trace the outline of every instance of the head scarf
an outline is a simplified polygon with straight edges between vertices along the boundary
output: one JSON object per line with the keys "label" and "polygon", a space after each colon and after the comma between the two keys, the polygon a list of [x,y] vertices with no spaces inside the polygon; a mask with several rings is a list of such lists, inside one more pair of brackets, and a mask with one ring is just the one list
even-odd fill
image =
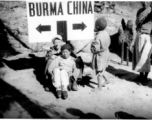
{"label": "head scarf", "polygon": [[136,21],[136,25],[137,27],[141,25],[147,17],[152,11],[152,8],[150,7],[144,8],[144,11],[141,12],[137,17]]}

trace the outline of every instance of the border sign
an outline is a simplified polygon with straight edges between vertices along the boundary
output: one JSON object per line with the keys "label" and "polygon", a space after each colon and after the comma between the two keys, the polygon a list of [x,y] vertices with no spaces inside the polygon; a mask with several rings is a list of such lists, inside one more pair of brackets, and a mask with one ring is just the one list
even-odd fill
{"label": "border sign", "polygon": [[29,42],[31,43],[44,42],[50,42],[52,38],[58,34],[62,35],[62,36],[65,40],[89,40],[94,38],[94,6],[93,1],[61,1],[63,2],[58,1],[54,2],[50,1],[42,2],[31,1],[27,1],[27,12],[28,24],[29,38]]}

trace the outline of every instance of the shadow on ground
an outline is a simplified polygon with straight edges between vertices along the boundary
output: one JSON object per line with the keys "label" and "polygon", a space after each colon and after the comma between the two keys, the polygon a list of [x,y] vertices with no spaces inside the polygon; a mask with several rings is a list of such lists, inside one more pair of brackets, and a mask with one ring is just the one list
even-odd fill
{"label": "shadow on ground", "polygon": [[14,60],[9,60],[11,61],[3,59],[1,60],[10,68],[14,70],[21,70],[33,68],[34,69],[34,73],[36,77],[36,79],[42,86],[43,84],[44,89],[47,85],[47,87],[51,89],[49,90],[53,92],[54,95],[54,87],[52,86],[52,82],[45,79],[44,72],[46,62],[45,64],[45,58],[43,57],[38,57],[34,55],[30,55],[29,54],[30,58],[22,58]]}
{"label": "shadow on ground", "polygon": [[[48,91],[51,91],[56,97],[56,92],[54,86],[53,86],[51,81],[47,79],[46,81],[44,74],[45,64],[46,66],[45,58],[43,57],[38,57],[34,55],[30,54],[30,56],[29,54],[30,58],[22,58],[14,60],[9,61],[4,59],[3,60],[4,63],[9,67],[14,70],[20,70],[33,68],[34,69],[34,73],[38,81],[41,85],[43,85],[44,88],[48,88],[47,92]],[[91,84],[90,86],[90,83],[97,84],[89,80],[92,78],[88,76],[84,76],[80,82],[78,82],[79,85],[84,87],[85,85],[89,87],[94,88]]]}
{"label": "shadow on ground", "polygon": [[131,114],[121,111],[115,113],[115,117],[118,119],[147,119],[142,117],[137,117]]}
{"label": "shadow on ground", "polygon": [[72,115],[75,116],[79,116],[79,119],[103,119],[101,117],[93,113],[86,113],[86,114],[81,111],[81,110],[73,108],[67,108],[66,111]]}
{"label": "shadow on ground", "polygon": [[121,69],[117,69],[111,66],[107,66],[109,67],[105,70],[108,72],[114,75],[115,76],[119,77],[120,79],[124,79],[131,82],[135,82],[136,84],[141,85],[147,86],[151,88],[152,88],[152,80],[150,79],[149,79],[147,84],[143,84],[143,82],[142,82],[140,77],[139,74],[136,74],[132,72],[130,72],[126,70]]}
{"label": "shadow on ground", "polygon": [[97,85],[98,85],[98,84],[92,81],[89,80],[93,79],[89,76],[83,76],[82,80],[80,81],[78,81],[78,85],[79,85],[83,87],[87,86],[91,88],[93,88],[95,87],[89,84],[91,83]]}
{"label": "shadow on ground", "polygon": [[[3,115],[5,112],[6,111],[10,109],[10,104],[14,102],[16,102],[20,104],[24,110],[26,110],[31,117],[34,118],[50,118],[50,116],[48,116],[45,112],[42,107],[37,104],[33,103],[32,101],[19,91],[17,89],[10,85],[6,83],[2,80],[0,78],[0,118],[3,118],[4,117]],[[23,112],[19,113],[22,114],[22,113]],[[8,116],[5,116],[5,118],[6,117]]]}
{"label": "shadow on ground", "polygon": [[117,69],[112,66],[109,65],[107,69],[105,70],[108,72],[120,78],[120,79],[124,79],[128,81],[135,82],[136,82],[136,79],[140,76],[137,74],[133,73],[126,70],[121,69]]}

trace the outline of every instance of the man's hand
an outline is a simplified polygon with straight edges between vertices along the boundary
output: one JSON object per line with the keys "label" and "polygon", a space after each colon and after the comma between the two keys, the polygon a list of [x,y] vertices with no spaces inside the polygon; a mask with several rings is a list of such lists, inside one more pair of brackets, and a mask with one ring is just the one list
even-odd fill
{"label": "man's hand", "polygon": [[53,55],[53,51],[49,51],[48,56],[49,54],[49,57]]}

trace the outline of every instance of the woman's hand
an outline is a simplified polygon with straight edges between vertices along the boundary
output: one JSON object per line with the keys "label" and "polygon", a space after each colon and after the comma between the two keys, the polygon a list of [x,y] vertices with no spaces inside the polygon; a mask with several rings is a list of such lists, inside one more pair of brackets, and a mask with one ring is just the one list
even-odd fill
{"label": "woman's hand", "polygon": [[61,62],[60,61],[58,69],[59,68],[61,71],[63,68],[63,63]]}

